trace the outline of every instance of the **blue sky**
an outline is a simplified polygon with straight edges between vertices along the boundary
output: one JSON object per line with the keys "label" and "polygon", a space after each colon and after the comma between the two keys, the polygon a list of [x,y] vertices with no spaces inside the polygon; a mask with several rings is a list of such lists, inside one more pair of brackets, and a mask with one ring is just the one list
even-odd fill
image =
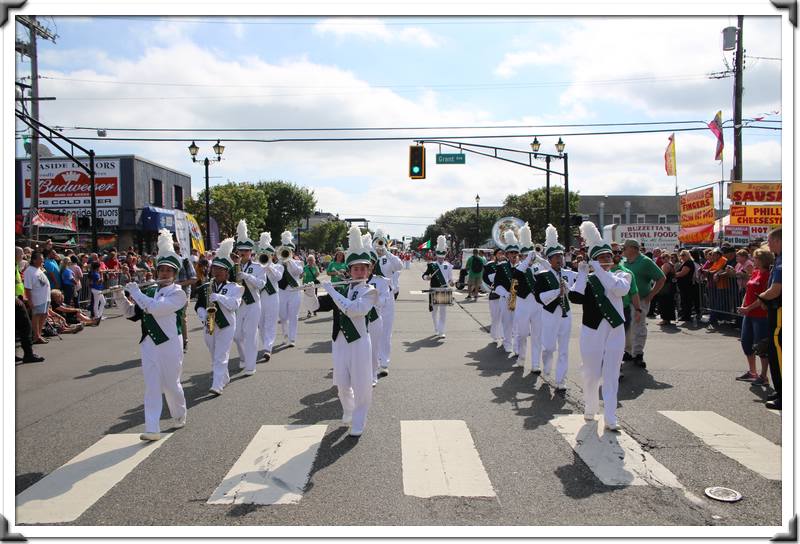
{"label": "blue sky", "polygon": [[[724,69],[720,32],[736,18],[614,19],[590,18],[296,18],[59,18],[43,20],[58,31],[57,43],[40,42],[40,71],[42,96],[57,96],[57,101],[42,103],[42,122],[61,126],[177,128],[441,126],[710,120],[719,108],[730,119],[733,79],[709,80],[704,74]],[[465,166],[437,166],[429,147],[428,180],[412,181],[406,177],[407,142],[254,144],[228,141],[224,162],[213,167],[213,182],[286,179],[314,189],[323,211],[368,217],[394,235],[417,235],[439,213],[454,206],[471,205],[477,192],[485,205],[500,204],[506,195],[542,186],[544,177],[524,168],[470,155]],[[667,194],[674,191],[674,180],[663,173],[663,154],[669,134],[594,136],[569,136],[583,128],[535,128],[525,129],[402,131],[390,134],[412,137],[518,133],[525,137],[480,141],[488,145],[526,149],[533,135],[539,135],[547,152],[562,133],[570,156],[570,187],[585,194]],[[780,18],[745,18],[745,46],[750,56],[745,73],[745,117],[781,110],[780,62],[764,59],[780,57]],[[679,183],[682,189],[720,179],[720,164],[713,161],[714,137],[708,130],[677,134]],[[202,169],[189,162],[185,142],[156,143],[89,141],[98,154],[135,153],[191,174],[195,192],[203,186]],[[780,132],[746,130],[744,150],[745,179],[780,179]],[[233,138],[243,134],[190,132],[163,136]],[[732,131],[727,130],[724,172],[731,168]],[[28,75],[29,65],[18,58],[18,76]],[[68,130],[67,134],[89,136],[94,133]],[[109,137],[133,134],[110,130]],[[199,145],[209,153],[211,142]]]}

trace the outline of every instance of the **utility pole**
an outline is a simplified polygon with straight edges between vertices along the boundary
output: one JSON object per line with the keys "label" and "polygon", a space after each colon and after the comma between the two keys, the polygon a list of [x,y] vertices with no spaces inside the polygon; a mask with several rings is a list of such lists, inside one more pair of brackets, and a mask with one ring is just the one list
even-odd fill
{"label": "utility pole", "polygon": [[[38,60],[37,49],[37,36],[47,39],[55,43],[56,36],[37,22],[35,15],[26,17],[18,17],[18,21],[29,29],[29,43],[20,52],[28,55],[31,61],[31,85],[30,89],[31,109],[31,116],[34,121],[39,122]],[[32,131],[31,150],[31,204],[28,211],[31,218],[34,210],[39,208],[39,136],[37,131]],[[30,226],[29,236],[38,241],[38,227]]]}
{"label": "utility pole", "polygon": [[743,84],[743,16],[738,16],[736,51],[734,62],[734,159],[732,180],[742,181],[742,106]]}

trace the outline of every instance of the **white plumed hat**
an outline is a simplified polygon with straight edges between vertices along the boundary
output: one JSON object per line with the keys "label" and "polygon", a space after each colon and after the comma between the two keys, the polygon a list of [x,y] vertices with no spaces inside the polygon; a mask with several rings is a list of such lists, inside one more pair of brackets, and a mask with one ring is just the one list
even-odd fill
{"label": "white plumed hat", "polygon": [[519,229],[519,239],[520,253],[526,254],[533,250],[533,246],[531,232],[528,222],[527,222]]}
{"label": "white plumed hat", "polygon": [[446,254],[447,250],[447,246],[446,237],[443,235],[439,235],[437,238],[437,242],[435,250],[436,255],[440,255],[442,256]]}
{"label": "white plumed hat", "polygon": [[234,265],[230,257],[232,251],[235,243],[234,238],[226,238],[221,242],[216,255],[212,262],[212,266],[219,266],[230,270],[234,268]]}
{"label": "white plumed hat", "polygon": [[565,248],[558,243],[558,231],[552,224],[548,224],[545,233],[545,256],[548,258],[555,255],[564,253]]}
{"label": "white plumed hat", "polygon": [[505,244],[504,251],[507,252],[519,252],[519,247],[516,235],[512,229],[507,229],[503,234],[503,240]]}
{"label": "white plumed hat", "polygon": [[371,264],[369,249],[365,245],[365,240],[361,233],[360,228],[356,226],[352,226],[349,231],[348,236],[348,246],[345,261],[348,266],[355,264]]}
{"label": "white plumed hat", "polygon": [[274,253],[275,251],[271,243],[271,234],[268,232],[262,232],[259,241],[258,245],[260,252],[265,253]]}
{"label": "white plumed hat", "polygon": [[283,246],[290,247],[293,251],[295,248],[293,241],[293,235],[289,230],[282,232],[281,237],[281,245]]}
{"label": "white plumed hat", "polygon": [[606,253],[613,253],[610,245],[604,242],[599,231],[594,223],[589,221],[584,221],[579,228],[580,234],[589,250],[589,255],[590,259],[595,260],[600,255]]}
{"label": "white plumed hat", "polygon": [[157,266],[166,265],[179,270],[181,266],[181,260],[174,250],[172,235],[169,230],[162,228],[159,232],[157,243],[158,250],[157,261]]}
{"label": "white plumed hat", "polygon": [[236,245],[236,249],[246,249],[253,250],[255,243],[249,238],[247,225],[245,220],[241,219],[237,226]]}

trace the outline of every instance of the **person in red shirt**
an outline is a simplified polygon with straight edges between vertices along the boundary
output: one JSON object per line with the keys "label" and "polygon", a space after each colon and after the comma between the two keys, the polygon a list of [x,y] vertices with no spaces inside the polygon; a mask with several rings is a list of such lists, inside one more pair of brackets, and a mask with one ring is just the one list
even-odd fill
{"label": "person in red shirt", "polygon": [[767,312],[761,305],[757,295],[765,291],[768,287],[770,268],[774,261],[774,255],[767,249],[757,249],[754,255],[755,268],[746,285],[744,299],[741,306],[737,310],[739,314],[744,316],[741,331],[741,344],[749,365],[749,370],[735,379],[742,381],[748,381],[756,385],[767,385],[768,358],[766,350],[758,353],[761,361],[761,374],[756,374],[755,361],[756,353],[754,347],[759,345],[761,341],[768,338],[770,333]]}

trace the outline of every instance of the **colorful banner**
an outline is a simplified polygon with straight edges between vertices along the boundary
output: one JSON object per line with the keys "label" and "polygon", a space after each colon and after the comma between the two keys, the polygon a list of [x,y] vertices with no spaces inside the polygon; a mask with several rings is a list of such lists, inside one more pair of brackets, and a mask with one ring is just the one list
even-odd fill
{"label": "colorful banner", "polygon": [[677,176],[676,161],[675,136],[674,132],[669,138],[669,143],[666,149],[664,157],[666,174],[669,176]]}
{"label": "colorful banner", "polygon": [[39,227],[52,228],[76,232],[77,228],[75,216],[74,214],[60,215],[39,210],[34,213],[31,219],[31,224]]}
{"label": "colorful banner", "polygon": [[683,244],[700,244],[713,242],[714,238],[714,224],[709,224],[707,225],[703,225],[691,227],[682,227],[679,232],[678,237]]}
{"label": "colorful banner", "polygon": [[639,241],[648,251],[657,248],[672,250],[679,245],[679,231],[680,229],[678,225],[659,224],[626,224],[616,226],[615,241],[622,242],[627,239],[634,239]]}
{"label": "colorful banner", "polygon": [[717,138],[717,143],[715,155],[715,160],[719,161],[723,160],[723,154],[724,143],[722,127],[721,110],[720,110],[712,121],[708,123],[708,127]]}
{"label": "colorful banner", "polygon": [[730,225],[757,225],[780,226],[782,223],[782,205],[766,205],[744,206],[735,205],[730,207]]}
{"label": "colorful banner", "polygon": [[189,227],[191,242],[191,248],[198,250],[200,254],[205,253],[204,241],[203,234],[196,219],[192,214],[187,213],[185,214]]}
{"label": "colorful banner", "polygon": [[431,249],[432,247],[432,245],[431,240],[427,240],[427,241],[423,243],[418,246],[418,249]]}
{"label": "colorful banner", "polygon": [[728,198],[734,202],[782,202],[782,183],[778,182],[774,183],[742,183],[734,182],[729,185],[728,190]]}
{"label": "colorful banner", "polygon": [[713,201],[713,188],[709,188],[685,194],[680,197],[680,224],[682,228],[710,224],[714,222],[715,218],[715,213]]}

